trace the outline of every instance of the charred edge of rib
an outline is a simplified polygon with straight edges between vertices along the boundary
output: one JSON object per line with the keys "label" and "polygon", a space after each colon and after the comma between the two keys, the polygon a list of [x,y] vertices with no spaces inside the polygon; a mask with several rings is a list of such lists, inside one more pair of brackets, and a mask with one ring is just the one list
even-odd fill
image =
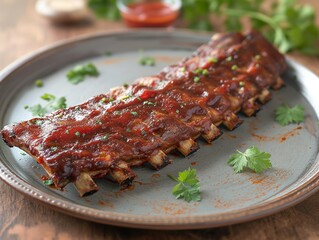
{"label": "charred edge of rib", "polygon": [[276,81],[272,86],[272,88],[276,90],[281,88],[281,87],[285,85],[285,84],[282,78],[278,76],[276,79]]}
{"label": "charred edge of rib", "polygon": [[81,173],[78,177],[74,183],[74,185],[77,191],[79,192],[80,196],[87,196],[96,192],[99,190],[98,186],[96,185],[94,181],[88,173]]}
{"label": "charred edge of rib", "polygon": [[225,114],[225,117],[223,121],[223,125],[229,130],[233,130],[239,126],[239,125],[244,121],[240,119],[236,114],[232,112],[229,112]]}
{"label": "charred edge of rib", "polygon": [[121,189],[125,189],[131,186],[132,186],[134,178],[135,177],[130,177],[124,180],[124,181],[120,183]]}
{"label": "charred edge of rib", "polygon": [[99,190],[93,190],[89,191],[85,193],[82,195],[80,194],[81,197],[85,197],[93,194],[97,192]]}
{"label": "charred edge of rib", "polygon": [[250,117],[254,115],[260,110],[261,106],[261,105],[256,102],[255,98],[251,98],[244,103],[243,104],[241,111],[247,116]]}
{"label": "charred edge of rib", "polygon": [[204,133],[201,135],[206,141],[206,142],[210,143],[220,137],[223,133],[215,124],[211,124],[210,131],[206,132],[208,133]]}
{"label": "charred edge of rib", "polygon": [[192,139],[191,138],[184,140],[178,143],[177,149],[183,156],[187,156],[193,153],[199,149],[199,145]]}
{"label": "charred edge of rib", "polygon": [[129,167],[124,161],[121,161],[116,164],[118,165],[113,166],[110,171],[110,174],[121,186],[126,185],[126,187],[128,183],[133,181],[133,180],[136,176],[136,175]]}
{"label": "charred edge of rib", "polygon": [[171,160],[169,158],[163,151],[159,150],[157,153],[152,155],[148,161],[148,164],[153,168],[157,170],[158,170],[166,166],[171,163]]}
{"label": "charred edge of rib", "polygon": [[260,103],[264,104],[271,100],[272,96],[271,92],[267,89],[263,89],[261,93],[259,94],[257,98]]}

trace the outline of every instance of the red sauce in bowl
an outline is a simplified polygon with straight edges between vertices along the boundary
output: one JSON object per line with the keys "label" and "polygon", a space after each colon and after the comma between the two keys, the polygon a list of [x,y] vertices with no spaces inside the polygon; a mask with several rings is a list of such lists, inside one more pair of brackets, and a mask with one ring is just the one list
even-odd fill
{"label": "red sauce in bowl", "polygon": [[125,9],[120,9],[123,18],[126,23],[129,27],[165,27],[171,25],[176,19],[179,13],[179,9],[174,9],[171,5],[161,2],[146,2],[142,3],[136,3],[128,4]]}

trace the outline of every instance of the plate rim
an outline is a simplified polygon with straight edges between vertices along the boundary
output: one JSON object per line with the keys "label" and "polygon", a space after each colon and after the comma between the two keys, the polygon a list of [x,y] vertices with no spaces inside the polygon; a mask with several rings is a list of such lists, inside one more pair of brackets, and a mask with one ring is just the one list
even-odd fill
{"label": "plate rim", "polygon": [[[237,223],[244,222],[264,217],[283,210],[300,202],[314,193],[319,189],[319,171],[294,189],[274,199],[264,201],[252,207],[247,207],[229,212],[214,214],[200,215],[192,216],[188,215],[180,216],[155,216],[137,215],[133,214],[99,210],[73,203],[59,198],[43,192],[22,179],[15,173],[5,166],[2,159],[0,157],[0,178],[8,185],[26,196],[43,204],[48,207],[63,213],[83,219],[106,224],[133,228],[170,230],[185,229],[197,229],[222,226]],[[92,34],[88,34],[61,41],[41,48],[33,52],[22,57],[10,64],[0,72],[0,84],[11,74],[18,70],[20,67],[50,51],[57,51],[62,47],[72,44],[97,38],[129,34],[152,34],[156,33],[167,34],[199,34],[190,30],[168,30],[146,29],[138,30],[118,30],[110,32],[101,32]],[[312,71],[290,59],[288,60],[311,73],[318,78]],[[209,37],[213,33],[205,32],[200,32],[201,35]],[[315,161],[318,161],[318,154]]]}

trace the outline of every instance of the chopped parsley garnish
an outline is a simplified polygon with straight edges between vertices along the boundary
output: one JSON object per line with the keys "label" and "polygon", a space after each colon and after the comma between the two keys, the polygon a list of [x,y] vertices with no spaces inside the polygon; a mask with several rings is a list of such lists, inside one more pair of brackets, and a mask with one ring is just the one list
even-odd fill
{"label": "chopped parsley garnish", "polygon": [[57,147],[51,147],[51,149],[50,147],[51,151],[55,151],[59,148]]}
{"label": "chopped parsley garnish", "polygon": [[37,104],[33,106],[29,107],[30,106],[25,106],[25,110],[26,109],[31,112],[33,116],[37,116],[42,117],[46,114],[52,111],[60,109],[64,109],[67,107],[66,102],[66,98],[64,97],[57,98],[53,95],[48,93],[46,93],[41,96],[41,98],[49,103],[46,104],[48,105],[42,106],[41,104]]}
{"label": "chopped parsley garnish", "polygon": [[80,137],[81,135],[79,131],[77,131],[76,133],[75,131],[75,136]]}
{"label": "chopped parsley garnish", "polygon": [[287,125],[291,123],[300,123],[304,121],[304,109],[301,105],[297,105],[291,108],[286,105],[285,105],[278,107],[275,111],[275,115],[276,115],[275,119],[279,124],[283,126]]}
{"label": "chopped parsley garnish", "polygon": [[120,111],[116,110],[115,112],[114,110],[114,115],[119,115],[120,113]]}
{"label": "chopped parsley garnish", "polygon": [[213,57],[209,59],[209,62],[216,63],[218,62],[218,59]]}
{"label": "chopped parsley garnish", "polygon": [[178,183],[177,185],[173,187],[172,192],[175,197],[176,195],[176,199],[183,199],[188,202],[195,201],[200,201],[201,199],[200,185],[199,180],[196,175],[196,169],[194,169],[188,168],[188,169],[181,172],[179,172],[179,174],[178,178],[176,178],[170,175],[167,176]]}
{"label": "chopped parsley garnish", "polygon": [[109,134],[107,134],[103,136],[102,139],[105,140],[109,138]]}
{"label": "chopped parsley garnish", "polygon": [[145,101],[144,100],[143,105],[150,105],[154,106],[157,105],[153,102],[149,101]]}
{"label": "chopped parsley garnish", "polygon": [[155,66],[155,59],[153,57],[147,56],[143,56],[145,57],[140,58],[139,63],[144,66]]}
{"label": "chopped parsley garnish", "polygon": [[66,129],[65,134],[69,134],[69,130],[67,130]]}
{"label": "chopped parsley garnish", "polygon": [[67,73],[67,77],[69,82],[75,85],[81,82],[85,79],[86,76],[92,76],[97,77],[99,74],[99,72],[96,67],[91,63],[89,63],[85,65],[78,65],[76,66]]}
{"label": "chopped parsley garnish", "polygon": [[131,132],[131,129],[129,128],[126,129],[127,132]]}
{"label": "chopped parsley garnish", "polygon": [[129,85],[126,83],[124,83],[123,86],[124,88],[128,88]]}
{"label": "chopped parsley garnish", "polygon": [[131,97],[133,96],[131,95],[126,95],[120,98],[121,102],[122,101]]}
{"label": "chopped parsley garnish", "polygon": [[101,104],[105,103],[107,100],[104,96],[100,101]]}
{"label": "chopped parsley garnish", "polygon": [[194,83],[198,83],[200,79],[197,75],[195,78],[194,76]]}
{"label": "chopped parsley garnish", "polygon": [[245,82],[241,81],[239,82],[239,86],[243,87],[244,85],[245,87]]}
{"label": "chopped parsley garnish", "polygon": [[176,112],[178,115],[180,111],[178,110],[176,110]]}
{"label": "chopped parsley garnish", "polygon": [[207,69],[203,69],[202,72],[203,75],[207,75],[208,74],[208,70]]}
{"label": "chopped parsley garnish", "polygon": [[49,186],[53,184],[53,180],[51,179],[46,179],[48,180],[43,180],[43,184]]}
{"label": "chopped parsley garnish", "polygon": [[199,68],[195,70],[194,73],[197,74],[201,74],[202,73],[202,69]]}
{"label": "chopped parsley garnish", "polygon": [[26,154],[27,153],[21,152],[20,151],[20,155],[25,156]]}
{"label": "chopped parsley garnish", "polygon": [[270,161],[271,154],[270,154],[266,152],[261,152],[257,147],[251,146],[253,147],[249,147],[244,153],[238,150],[236,151],[239,153],[231,155],[228,161],[228,164],[233,167],[233,170],[237,173],[239,173],[243,171],[247,168],[252,170],[256,172],[257,173],[262,173],[263,171],[268,169],[272,167],[272,165]]}
{"label": "chopped parsley garnish", "polygon": [[238,66],[237,65],[233,65],[231,69],[233,70],[237,70],[238,68]]}
{"label": "chopped parsley garnish", "polygon": [[130,113],[134,116],[138,116],[138,113],[136,112],[132,112]]}
{"label": "chopped parsley garnish", "polygon": [[254,58],[257,60],[258,60],[262,57],[260,55],[256,55]]}
{"label": "chopped parsley garnish", "polygon": [[208,70],[207,69],[203,69],[199,68],[195,70],[194,73],[195,74],[199,74],[204,75],[208,74]]}
{"label": "chopped parsley garnish", "polygon": [[231,61],[232,60],[232,56],[228,56],[226,59],[226,61]]}
{"label": "chopped parsley garnish", "polygon": [[35,83],[36,87],[40,87],[38,88],[43,87],[43,81],[40,79],[36,80]]}

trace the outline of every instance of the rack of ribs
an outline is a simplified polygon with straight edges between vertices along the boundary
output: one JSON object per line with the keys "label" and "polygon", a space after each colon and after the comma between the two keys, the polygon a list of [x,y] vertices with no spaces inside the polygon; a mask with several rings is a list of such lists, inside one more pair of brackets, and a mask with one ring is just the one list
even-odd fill
{"label": "rack of ribs", "polygon": [[130,186],[136,175],[131,168],[145,164],[155,169],[159,169],[170,163],[167,154],[176,148],[185,157],[200,148],[195,140],[200,137],[210,143],[222,134],[221,125],[231,130],[243,122],[236,114],[241,112],[248,116],[254,115],[271,97],[270,88],[277,89],[284,84],[280,76],[286,69],[285,59],[260,33],[252,32],[245,35],[234,33],[215,34],[208,43],[200,47],[190,57],[183,59],[180,63],[166,67],[159,74],[138,79],[131,86],[113,88],[107,93],[96,96],[82,104],[65,109],[58,110],[43,118],[37,118],[4,127],[1,134],[5,142],[11,147],[16,146],[28,153],[45,169],[57,188],[63,188],[71,181],[82,197],[95,192],[99,189],[93,179],[107,176],[111,177],[123,187]]}

